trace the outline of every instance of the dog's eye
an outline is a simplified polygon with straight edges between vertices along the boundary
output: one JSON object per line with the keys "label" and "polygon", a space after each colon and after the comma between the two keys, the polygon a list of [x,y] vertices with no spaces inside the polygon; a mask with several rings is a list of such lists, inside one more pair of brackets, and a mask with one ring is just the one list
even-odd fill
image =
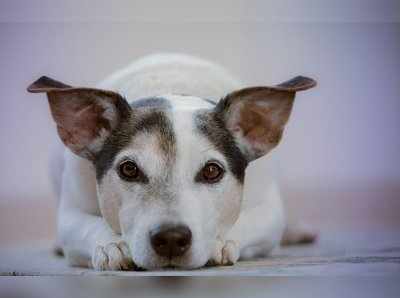
{"label": "dog's eye", "polygon": [[222,179],[224,172],[223,168],[217,163],[215,162],[209,162],[202,168],[201,173],[201,180],[206,183],[215,183]]}
{"label": "dog's eye", "polygon": [[127,160],[120,163],[118,170],[119,175],[122,179],[130,181],[138,180],[140,178],[141,174],[141,173],[138,167],[134,162],[130,160]]}

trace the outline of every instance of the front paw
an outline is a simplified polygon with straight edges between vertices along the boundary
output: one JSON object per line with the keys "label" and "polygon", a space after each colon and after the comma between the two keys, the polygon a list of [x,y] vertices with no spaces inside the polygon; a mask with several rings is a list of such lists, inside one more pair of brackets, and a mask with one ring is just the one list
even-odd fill
{"label": "front paw", "polygon": [[135,268],[134,264],[127,245],[123,240],[119,242],[113,242],[103,246],[100,245],[96,247],[94,252],[92,256],[92,267],[96,270],[100,271],[109,270],[127,270]]}
{"label": "front paw", "polygon": [[238,243],[232,240],[223,241],[219,239],[218,239],[216,243],[216,246],[213,254],[211,258],[208,263],[208,265],[216,266],[223,265],[221,266],[227,265],[231,265],[235,264],[238,260],[240,255],[240,251]]}

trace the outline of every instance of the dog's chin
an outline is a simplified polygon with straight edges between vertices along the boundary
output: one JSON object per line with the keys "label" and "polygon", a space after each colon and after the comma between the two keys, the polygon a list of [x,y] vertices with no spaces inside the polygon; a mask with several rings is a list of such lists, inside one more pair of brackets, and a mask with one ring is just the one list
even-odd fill
{"label": "dog's chin", "polygon": [[193,260],[186,257],[174,258],[170,258],[172,259],[155,256],[154,256],[141,260],[134,260],[135,264],[139,267],[146,270],[154,270],[169,269],[186,270],[190,270],[197,269],[202,267],[206,264],[208,260]]}
{"label": "dog's chin", "polygon": [[191,264],[193,263],[186,264],[181,262],[177,262],[173,260],[166,260],[161,262],[160,262],[137,264],[138,267],[142,269],[149,270],[159,270],[166,269],[187,270],[192,270],[200,268],[205,266],[206,262],[204,262],[197,264]]}
{"label": "dog's chin", "polygon": [[141,241],[143,238],[126,237],[125,238],[129,246],[132,255],[133,263],[140,268],[147,270],[159,270],[165,268],[174,268],[182,270],[189,270],[201,268],[208,262],[212,253],[212,249],[215,244],[211,241],[201,241],[193,242],[191,247],[183,256],[169,258],[158,255],[151,247],[150,243],[147,241]]}

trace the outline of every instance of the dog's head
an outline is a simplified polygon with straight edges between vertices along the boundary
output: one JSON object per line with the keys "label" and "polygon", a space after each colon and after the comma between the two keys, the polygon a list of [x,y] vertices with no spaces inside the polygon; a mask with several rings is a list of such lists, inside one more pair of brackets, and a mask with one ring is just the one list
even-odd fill
{"label": "dog's head", "polygon": [[273,87],[251,87],[232,92],[216,103],[197,97],[178,95],[166,95],[134,101],[131,105],[120,95],[115,92],[88,88],[75,88],[42,76],[27,89],[31,92],[46,92],[59,135],[64,144],[74,153],[93,162],[96,173],[99,203],[102,214],[115,232],[120,233],[129,245],[134,262],[138,265],[148,269],[166,266],[176,266],[186,268],[200,267],[207,262],[214,248],[217,237],[223,237],[236,221],[239,215],[246,166],[249,162],[266,154],[278,144],[291,111],[296,91],[308,89],[315,85],[315,81],[302,76]]}

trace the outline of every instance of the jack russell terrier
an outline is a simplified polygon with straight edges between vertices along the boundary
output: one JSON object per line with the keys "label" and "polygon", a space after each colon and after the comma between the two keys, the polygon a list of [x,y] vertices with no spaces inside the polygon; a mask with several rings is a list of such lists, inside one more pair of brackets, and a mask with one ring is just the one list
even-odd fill
{"label": "jack russell terrier", "polygon": [[53,168],[52,173],[59,194],[58,215],[58,245],[71,265],[91,267],[97,270],[125,270],[137,268],[152,269],[167,267],[176,267],[184,269],[198,268],[207,264],[220,265],[234,264],[238,259],[266,255],[283,240],[287,243],[312,242],[316,236],[313,232],[287,226],[278,185],[272,174],[265,177],[265,193],[249,197],[243,196],[246,169],[249,163],[267,154],[279,143],[292,108],[296,92],[314,87],[317,83],[310,78],[299,76],[275,86],[246,87],[220,66],[198,58],[177,54],[158,54],[142,58],[110,76],[95,88],[74,87],[43,76],[28,87],[29,92],[47,94],[52,116],[57,126],[58,135],[67,148],[62,159],[62,166]]}

